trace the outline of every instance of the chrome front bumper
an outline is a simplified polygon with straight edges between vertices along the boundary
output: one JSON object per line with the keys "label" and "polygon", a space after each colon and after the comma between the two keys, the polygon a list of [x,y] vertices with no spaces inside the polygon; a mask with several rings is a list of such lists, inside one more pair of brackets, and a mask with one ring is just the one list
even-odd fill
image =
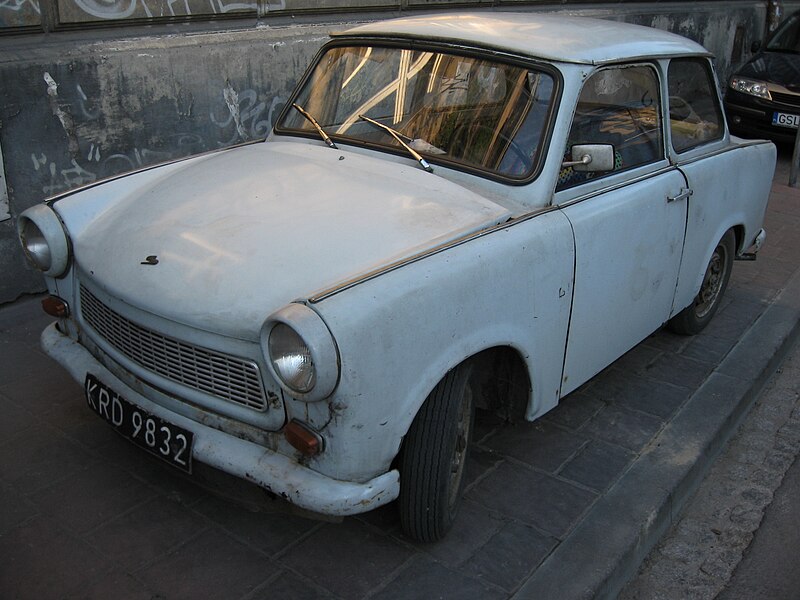
{"label": "chrome front bumper", "polygon": [[193,459],[254,483],[307,510],[328,515],[345,516],[366,512],[394,500],[399,494],[399,471],[392,470],[364,483],[335,480],[301,465],[290,458],[259,445],[207,426],[158,405],[122,382],[97,360],[82,345],[58,331],[54,322],[42,332],[41,343],[44,351],[63,366],[79,384],[83,385],[87,373],[91,373],[127,400],[154,415],[194,433]]}

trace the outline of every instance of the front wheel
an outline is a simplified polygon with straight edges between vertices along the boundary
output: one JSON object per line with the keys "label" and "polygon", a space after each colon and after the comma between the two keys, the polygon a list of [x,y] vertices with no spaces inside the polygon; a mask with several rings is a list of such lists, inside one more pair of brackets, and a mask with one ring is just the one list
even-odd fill
{"label": "front wheel", "polygon": [[442,539],[454,522],[460,504],[464,483],[464,472],[474,419],[474,410],[471,390],[468,384],[469,370],[462,366],[448,372],[430,394],[416,416],[404,440],[400,463],[400,491],[399,502],[400,518],[404,533],[415,541],[432,542]]}
{"label": "front wheel", "polygon": [[735,249],[735,236],[732,230],[728,230],[719,242],[713,252],[707,267],[700,290],[693,303],[670,320],[668,326],[673,332],[685,335],[695,335],[704,329],[711,320],[718,308],[730,277]]}

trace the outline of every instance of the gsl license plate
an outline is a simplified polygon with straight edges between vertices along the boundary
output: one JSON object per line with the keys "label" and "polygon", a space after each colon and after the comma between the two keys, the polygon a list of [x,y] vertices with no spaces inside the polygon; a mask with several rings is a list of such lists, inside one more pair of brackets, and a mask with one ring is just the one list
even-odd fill
{"label": "gsl license plate", "polygon": [[187,473],[191,473],[192,466],[191,459],[192,453],[193,433],[149,413],[134,405],[106,386],[91,374],[87,374],[85,381],[85,392],[88,405],[97,414],[110,424],[122,435],[140,447]]}
{"label": "gsl license plate", "polygon": [[800,115],[796,115],[784,113],[776,112],[773,115],[772,123],[773,125],[797,129],[800,124]]}

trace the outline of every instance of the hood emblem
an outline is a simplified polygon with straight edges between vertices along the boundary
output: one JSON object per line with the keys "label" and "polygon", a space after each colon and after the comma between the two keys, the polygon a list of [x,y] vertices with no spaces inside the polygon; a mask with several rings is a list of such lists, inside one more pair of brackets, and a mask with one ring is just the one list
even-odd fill
{"label": "hood emblem", "polygon": [[145,260],[140,263],[140,264],[145,265],[156,265],[160,262],[159,261],[156,255],[148,255]]}

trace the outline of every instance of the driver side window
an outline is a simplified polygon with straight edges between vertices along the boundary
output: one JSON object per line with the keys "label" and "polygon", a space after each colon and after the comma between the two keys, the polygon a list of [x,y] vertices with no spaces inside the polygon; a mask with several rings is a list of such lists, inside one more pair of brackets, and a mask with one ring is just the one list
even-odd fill
{"label": "driver side window", "polygon": [[571,147],[580,144],[611,144],[614,148],[614,171],[598,172],[578,172],[572,167],[562,167],[556,191],[569,188],[589,180],[604,176],[610,173],[625,170],[662,159],[664,155],[661,127],[661,111],[658,76],[651,66],[638,65],[606,68],[595,72],[585,83],[578,102],[564,157],[565,162],[572,160]]}

